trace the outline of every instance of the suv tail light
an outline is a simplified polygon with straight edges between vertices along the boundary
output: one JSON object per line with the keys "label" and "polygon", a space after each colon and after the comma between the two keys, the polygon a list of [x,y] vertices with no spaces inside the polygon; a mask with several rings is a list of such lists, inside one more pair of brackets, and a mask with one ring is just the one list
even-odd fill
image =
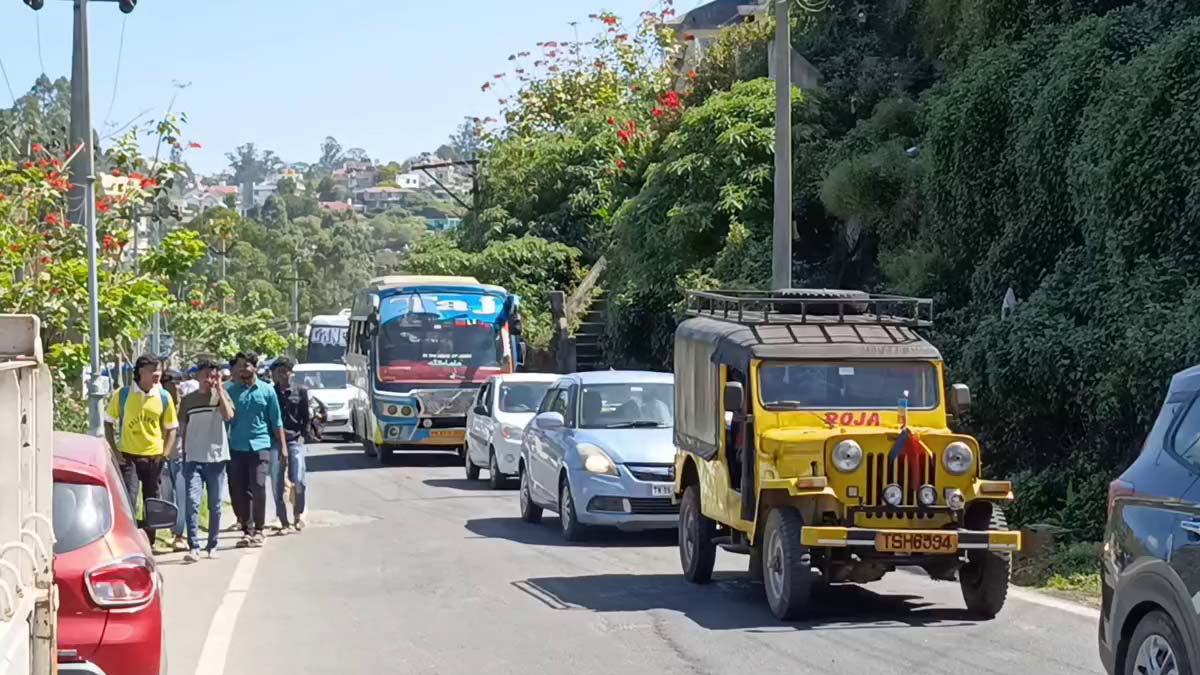
{"label": "suv tail light", "polygon": [[1110,483],[1108,491],[1107,511],[1108,516],[1111,517],[1115,504],[1115,500],[1120,497],[1127,497],[1136,495],[1135,487],[1133,483],[1118,478]]}
{"label": "suv tail light", "polygon": [[133,555],[94,568],[85,574],[85,584],[92,601],[97,605],[104,608],[125,608],[134,607],[148,603],[153,598],[156,588],[156,579],[157,575],[154,561],[141,555]]}

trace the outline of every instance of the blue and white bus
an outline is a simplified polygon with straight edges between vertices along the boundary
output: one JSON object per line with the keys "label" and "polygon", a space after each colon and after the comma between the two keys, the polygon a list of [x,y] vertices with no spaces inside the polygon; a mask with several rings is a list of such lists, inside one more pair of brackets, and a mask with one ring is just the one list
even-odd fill
{"label": "blue and white bus", "polygon": [[356,296],[351,313],[346,359],[353,383],[367,393],[365,401],[353,415],[355,434],[362,442],[366,453],[384,462],[397,450],[451,450],[461,452],[465,444],[466,417],[480,384],[492,375],[515,372],[524,361],[524,347],[520,340],[519,297],[498,286],[484,284],[470,277],[411,276],[390,276],[374,279]]}

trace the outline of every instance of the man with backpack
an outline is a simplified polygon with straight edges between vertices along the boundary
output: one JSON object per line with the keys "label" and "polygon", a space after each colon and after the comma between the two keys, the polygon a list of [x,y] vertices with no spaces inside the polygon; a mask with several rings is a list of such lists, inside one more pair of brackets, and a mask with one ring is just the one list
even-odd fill
{"label": "man with backpack", "polygon": [[[104,415],[105,436],[110,447],[117,456],[131,507],[137,511],[139,490],[144,499],[158,498],[166,448],[173,447],[178,426],[176,406],[166,390],[160,386],[161,375],[160,361],[152,355],[143,355],[136,360],[133,371],[135,382],[120,388],[110,399]],[[143,528],[153,546],[155,540],[155,529]]]}

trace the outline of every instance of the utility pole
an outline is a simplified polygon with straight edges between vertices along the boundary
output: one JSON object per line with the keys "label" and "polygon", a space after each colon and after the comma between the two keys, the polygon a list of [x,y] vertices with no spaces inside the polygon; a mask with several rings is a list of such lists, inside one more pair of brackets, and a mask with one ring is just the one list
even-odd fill
{"label": "utility pole", "polygon": [[791,54],[789,12],[790,0],[772,0],[775,4],[776,33],[774,42],[776,105],[773,241],[772,268],[772,285],[774,290],[789,289],[792,285],[792,183],[791,104]]}
{"label": "utility pole", "polygon": [[[89,357],[91,371],[88,384],[89,432],[95,437],[103,434],[101,410],[109,389],[101,376],[100,335],[98,300],[97,246],[95,218],[95,183],[93,133],[90,117],[90,100],[88,43],[87,0],[73,0],[74,9],[71,93],[71,114],[69,140],[71,152],[78,151],[69,168],[73,188],[68,196],[68,213],[70,221],[81,223],[87,234],[88,285],[89,299]],[[133,11],[137,0],[117,0],[120,10],[127,14]],[[25,4],[35,11],[43,8],[45,0],[25,0]]]}

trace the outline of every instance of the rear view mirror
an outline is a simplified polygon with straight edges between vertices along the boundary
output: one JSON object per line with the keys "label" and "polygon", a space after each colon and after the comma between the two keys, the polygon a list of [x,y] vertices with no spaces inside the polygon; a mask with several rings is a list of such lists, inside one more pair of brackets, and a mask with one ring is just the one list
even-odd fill
{"label": "rear view mirror", "polygon": [[743,385],[738,382],[726,382],[724,390],[724,409],[727,411],[737,412],[742,410],[744,403],[745,394]]}
{"label": "rear view mirror", "polygon": [[144,527],[148,529],[165,529],[175,526],[178,515],[178,510],[176,505],[168,501],[155,498],[145,499],[144,514]]}
{"label": "rear view mirror", "polygon": [[474,407],[473,411],[476,415],[480,415],[487,416],[487,411],[484,405],[478,404]]}
{"label": "rear view mirror", "polygon": [[557,412],[544,412],[535,416],[534,423],[536,427],[545,430],[550,430],[562,428],[565,424],[565,420],[561,414]]}
{"label": "rear view mirror", "polygon": [[951,387],[950,398],[949,402],[952,414],[959,416],[966,413],[970,410],[972,401],[970,391],[968,386],[964,384],[953,384]]}

